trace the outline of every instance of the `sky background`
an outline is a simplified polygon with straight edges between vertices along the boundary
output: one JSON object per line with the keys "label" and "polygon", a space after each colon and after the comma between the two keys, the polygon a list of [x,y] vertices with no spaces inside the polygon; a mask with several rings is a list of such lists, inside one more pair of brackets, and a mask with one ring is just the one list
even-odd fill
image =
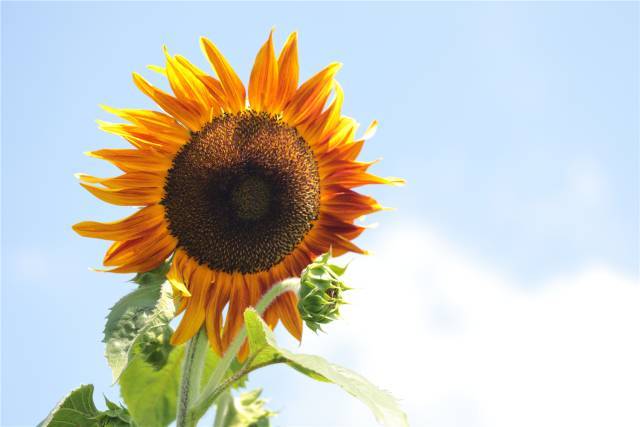
{"label": "sky background", "polygon": [[[81,383],[95,383],[97,402],[101,393],[117,398],[100,340],[107,309],[132,288],[125,276],[93,273],[87,267],[98,267],[107,243],[75,236],[70,225],[85,219],[111,220],[124,216],[127,208],[109,206],[93,198],[73,180],[75,171],[107,176],[114,171],[106,163],[82,156],[83,151],[125,145],[114,136],[99,132],[94,119],[111,119],[97,104],[131,108],[153,106],[131,83],[132,70],[162,84],[145,65],[163,63],[162,44],[208,69],[198,45],[199,36],[206,35],[218,45],[246,83],[257,50],[275,25],[278,47],[290,31],[299,30],[301,77],[305,79],[333,60],[345,63],[337,77],[346,92],[344,112],[364,125],[378,118],[379,131],[363,150],[363,159],[384,158],[373,171],[408,179],[403,188],[365,188],[385,205],[398,208],[366,219],[380,224],[357,241],[375,255],[353,258],[349,282],[355,288],[343,318],[317,337],[307,330],[300,351],[315,352],[359,372],[399,396],[413,426],[640,426],[639,261],[639,3],[330,3],[219,4],[189,3],[2,3],[2,266],[1,426],[31,426],[40,421],[61,397]],[[334,386],[316,383],[285,368],[273,367],[251,376],[251,386],[263,386],[279,426],[372,426],[376,423],[365,407]],[[298,344],[278,334],[293,349]]]}

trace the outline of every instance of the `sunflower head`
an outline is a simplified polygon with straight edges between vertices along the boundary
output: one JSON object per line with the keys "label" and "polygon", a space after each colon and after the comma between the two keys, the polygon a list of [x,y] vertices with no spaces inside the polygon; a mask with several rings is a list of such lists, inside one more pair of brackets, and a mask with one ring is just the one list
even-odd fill
{"label": "sunflower head", "polygon": [[[134,84],[164,111],[104,108],[127,123],[100,123],[101,129],[124,138],[133,148],[96,150],[88,155],[108,161],[122,171],[120,175],[105,179],[79,173],[81,185],[98,198],[113,204],[140,207],[134,214],[114,222],[83,221],[73,227],[80,235],[114,241],[102,260],[108,271],[119,273],[142,273],[151,271],[171,259],[167,277],[180,298],[179,311],[185,313],[171,340],[174,345],[186,341],[204,326],[212,346],[219,353],[224,351],[242,324],[242,313],[277,282],[289,277],[297,277],[316,257],[332,248],[335,256],[348,252],[365,253],[352,242],[365,228],[355,223],[358,217],[382,209],[374,199],[356,192],[354,188],[369,184],[399,184],[403,180],[377,177],[367,171],[372,163],[356,160],[366,139],[375,132],[375,121],[361,138],[356,136],[357,122],[341,114],[343,92],[335,77],[340,65],[333,63],[299,85],[297,35],[291,34],[276,57],[272,34],[258,51],[247,88],[217,47],[207,39],[201,39],[202,50],[215,73],[209,74],[180,55],[172,55],[164,48],[166,65],[151,67],[166,77],[171,93],[150,84],[141,75],[133,74]],[[302,322],[295,293],[282,294],[263,316],[272,329],[279,321],[299,340],[302,333]]]}

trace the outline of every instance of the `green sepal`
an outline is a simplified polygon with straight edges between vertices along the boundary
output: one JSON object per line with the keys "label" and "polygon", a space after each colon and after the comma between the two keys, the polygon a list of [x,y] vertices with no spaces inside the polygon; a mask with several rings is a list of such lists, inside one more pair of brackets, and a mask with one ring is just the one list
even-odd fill
{"label": "green sepal", "polygon": [[336,384],[368,406],[377,420],[385,426],[400,427],[408,427],[408,422],[406,415],[400,408],[395,398],[387,392],[380,389],[358,374],[340,366],[328,362],[322,358],[314,355],[296,354],[277,346],[273,333],[260,316],[254,309],[250,308],[244,311],[244,316],[250,349],[249,361],[255,365],[276,361],[283,362],[313,379]]}
{"label": "green sepal", "polygon": [[127,427],[132,426],[131,417],[126,407],[117,404],[111,401],[105,396],[105,403],[108,409],[99,413],[94,419],[97,421],[100,427]]}
{"label": "green sepal", "polygon": [[137,273],[135,277],[131,281],[138,284],[142,286],[153,285],[160,285],[166,281],[166,276],[169,270],[171,263],[169,262],[164,262],[154,269],[150,271],[142,273]]}

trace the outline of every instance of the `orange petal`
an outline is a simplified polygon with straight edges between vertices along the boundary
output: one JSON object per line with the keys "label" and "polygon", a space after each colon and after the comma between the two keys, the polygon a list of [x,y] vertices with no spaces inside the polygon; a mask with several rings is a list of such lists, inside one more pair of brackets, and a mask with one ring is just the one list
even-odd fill
{"label": "orange petal", "polygon": [[321,211],[331,212],[343,219],[352,220],[361,216],[375,212],[384,209],[375,199],[345,188],[341,193],[336,194],[332,194],[323,199],[321,203]]}
{"label": "orange petal", "polygon": [[359,125],[355,120],[349,117],[343,117],[345,116],[339,118],[338,123],[333,127],[327,130],[323,136],[323,138],[327,140],[326,146],[329,151],[339,146],[351,143],[354,139],[356,131]]}
{"label": "orange petal", "polygon": [[313,132],[312,140],[322,141],[327,139],[330,134],[339,123],[341,116],[341,111],[344,100],[344,92],[338,82],[334,81],[335,98],[327,109],[326,114],[323,121],[311,122],[315,124],[315,128],[311,128],[309,132]]}
{"label": "orange petal", "polygon": [[[176,55],[176,59],[181,65],[189,70],[195,76],[200,80],[207,90],[212,98],[218,106],[228,111],[231,111],[231,107],[227,101],[224,89],[219,81],[213,77],[209,75],[180,55]],[[218,108],[215,115],[220,113]]]}
{"label": "orange petal", "polygon": [[160,107],[194,132],[200,129],[200,124],[198,120],[199,112],[196,105],[192,102],[188,102],[185,100],[180,100],[153,86],[137,73],[133,73],[133,79],[136,86],[145,94],[157,103]]}
{"label": "orange petal", "polygon": [[85,237],[98,238],[108,240],[130,240],[141,236],[149,232],[149,230],[161,223],[164,219],[164,210],[162,206],[158,205],[150,205],[139,210],[133,214],[121,220],[112,222],[105,223],[90,221],[81,222],[73,226],[74,231]]}
{"label": "orange petal", "polygon": [[277,103],[278,80],[278,65],[276,60],[272,37],[274,32],[272,30],[267,41],[261,48],[257,54],[251,74],[249,84],[249,102],[252,108],[257,111],[266,111],[271,112],[273,107]]}
{"label": "orange petal", "polygon": [[152,149],[103,149],[85,153],[88,156],[106,160],[113,164],[122,170],[126,172],[132,171],[165,172],[171,167],[172,159],[165,155],[159,153]]}
{"label": "orange petal", "polygon": [[121,118],[148,130],[165,135],[174,135],[179,141],[186,142],[189,138],[189,131],[171,116],[157,111],[136,109],[115,109],[101,104],[102,109]]}
{"label": "orange petal", "polygon": [[230,284],[230,275],[224,274],[217,274],[214,283],[210,292],[210,300],[208,301],[205,320],[208,338],[214,350],[218,355],[222,355],[224,351],[222,340],[222,317],[223,311],[229,301],[231,284]]}
{"label": "orange petal", "polygon": [[211,95],[204,83],[194,74],[190,68],[186,67],[177,60],[169,55],[165,47],[165,55],[167,59],[167,75],[172,89],[178,98],[186,102],[192,101],[199,111],[198,117],[200,126],[203,126],[212,119],[211,115],[212,111],[219,112],[220,106]]}
{"label": "orange petal", "polygon": [[326,186],[339,185],[348,188],[352,188],[364,185],[373,184],[382,184],[399,186],[405,183],[405,179],[394,177],[381,177],[368,173],[349,172],[344,174],[334,174],[324,179],[321,185]]}
{"label": "orange petal", "polygon": [[278,111],[288,102],[295,92],[298,86],[299,72],[297,44],[297,33],[293,32],[289,36],[278,58],[279,80],[277,101],[273,108]]}
{"label": "orange petal", "polygon": [[231,276],[231,285],[230,300],[222,335],[223,348],[227,348],[237,333],[243,321],[243,315],[244,311],[249,305],[248,293],[242,275],[239,273],[233,273]]}
{"label": "orange petal", "polygon": [[338,235],[335,235],[332,244],[333,256],[337,257],[347,252],[362,254],[367,254],[367,251],[363,250],[346,238]]}
{"label": "orange petal", "polygon": [[132,171],[116,177],[108,178],[99,178],[84,174],[76,174],[76,176],[81,182],[92,184],[99,184],[112,189],[134,188],[145,187],[163,187],[166,173],[160,172],[154,172]]}
{"label": "orange petal", "polygon": [[285,106],[283,112],[285,121],[291,125],[296,126],[311,117],[321,112],[330,94],[333,84],[333,78],[342,65],[338,63],[333,63],[312,77],[297,89],[295,93]]}
{"label": "orange petal", "polygon": [[115,273],[134,273],[150,271],[162,263],[175,249],[177,242],[172,236],[168,235],[152,247],[149,248],[148,253],[141,257],[129,260],[118,267],[107,271]]}
{"label": "orange petal", "polygon": [[[174,255],[169,271],[167,274],[167,279],[176,290],[180,291],[183,296],[192,296],[187,287],[188,283],[186,282],[184,273],[188,266],[195,266],[195,264],[189,262],[189,258],[182,249],[178,249]],[[186,302],[182,304],[186,308]],[[184,298],[183,301],[187,301]]]}
{"label": "orange petal", "polygon": [[[206,296],[213,279],[213,272],[206,267],[198,265],[189,278],[189,289],[192,295],[188,300],[185,313],[171,339],[171,343],[174,345],[182,344],[195,335],[203,324],[205,319]],[[190,263],[197,263],[191,259]]]}
{"label": "orange petal", "polygon": [[297,296],[292,292],[288,292],[279,296],[275,303],[280,319],[287,330],[299,341],[302,339],[302,321],[297,306]]}
{"label": "orange petal", "polygon": [[114,134],[122,137],[129,142],[135,147],[141,149],[154,149],[173,154],[188,140],[188,135],[186,138],[182,135],[178,135],[167,133],[163,133],[159,130],[150,130],[139,125],[134,125],[114,123],[110,123],[99,120],[97,122],[100,129],[106,132]]}
{"label": "orange petal", "polygon": [[230,112],[238,112],[244,110],[246,93],[242,82],[226,59],[214,44],[203,36],[201,39],[201,47],[219,78],[226,95],[228,102],[232,109]]}
{"label": "orange petal", "polygon": [[167,246],[157,253],[149,255],[145,260],[135,264],[128,264],[109,270],[102,270],[111,273],[137,273],[150,271],[158,267],[161,263],[165,261],[174,250],[171,246]]}
{"label": "orange petal", "polygon": [[130,262],[133,259],[144,258],[146,252],[153,253],[157,251],[158,248],[150,249],[168,235],[167,227],[163,224],[159,224],[148,232],[146,235],[130,240],[116,242],[109,248],[104,257],[103,262],[104,266],[115,266]]}
{"label": "orange petal", "polygon": [[81,185],[96,197],[104,201],[115,205],[126,206],[141,206],[159,203],[163,195],[163,188],[159,187],[149,187],[135,188],[117,189],[101,188],[81,183]]}

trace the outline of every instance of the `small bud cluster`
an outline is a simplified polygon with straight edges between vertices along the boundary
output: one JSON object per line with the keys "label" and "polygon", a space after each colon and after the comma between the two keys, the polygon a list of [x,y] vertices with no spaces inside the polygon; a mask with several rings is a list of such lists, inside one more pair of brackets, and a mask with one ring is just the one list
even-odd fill
{"label": "small bud cluster", "polygon": [[350,289],[344,283],[341,278],[347,268],[330,263],[331,253],[327,253],[315,259],[301,274],[298,309],[307,326],[315,332],[322,330],[321,325],[330,323],[338,318],[340,306],[346,303],[342,296],[343,292]]}

